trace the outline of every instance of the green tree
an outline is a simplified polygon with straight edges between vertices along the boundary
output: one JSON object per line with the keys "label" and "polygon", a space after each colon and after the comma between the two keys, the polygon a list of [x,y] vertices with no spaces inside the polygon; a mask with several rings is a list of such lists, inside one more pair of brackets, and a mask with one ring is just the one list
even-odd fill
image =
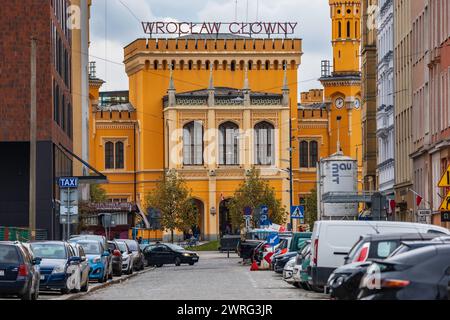
{"label": "green tree", "polygon": [[92,184],[90,187],[90,196],[91,202],[98,203],[104,202],[107,201],[107,197],[105,189],[103,189],[100,185],[96,184]]}
{"label": "green tree", "polygon": [[305,201],[305,224],[307,224],[310,226],[310,230],[312,230],[315,222],[317,219],[318,212],[317,209],[317,190],[313,188],[310,192],[310,194],[306,196]]}
{"label": "green tree", "polygon": [[[228,204],[228,208],[230,212],[231,222],[234,228],[243,228],[245,224],[244,211],[245,207],[250,207],[254,214],[263,204],[269,207],[269,218],[273,223],[280,224],[284,224],[286,221],[286,211],[281,202],[276,196],[275,189],[270,187],[268,182],[261,179],[259,172],[256,168],[252,168],[245,180],[235,192],[233,197]],[[253,227],[256,226],[257,221],[253,221]]]}
{"label": "green tree", "polygon": [[198,211],[192,200],[191,193],[187,188],[185,183],[174,171],[170,171],[165,175],[163,180],[157,184],[156,188],[146,196],[146,207],[155,209],[159,211],[161,215],[161,228],[171,231],[171,243],[174,239],[174,230],[189,231],[190,228],[198,223]]}

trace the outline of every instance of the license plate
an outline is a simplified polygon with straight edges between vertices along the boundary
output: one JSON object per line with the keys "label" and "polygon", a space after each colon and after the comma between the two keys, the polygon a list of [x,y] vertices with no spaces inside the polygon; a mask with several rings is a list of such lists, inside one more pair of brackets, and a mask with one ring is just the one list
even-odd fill
{"label": "license plate", "polygon": [[41,275],[40,278],[40,280],[45,280],[45,276],[43,275]]}
{"label": "license plate", "polygon": [[0,270],[0,276],[5,276],[5,271],[4,270]]}

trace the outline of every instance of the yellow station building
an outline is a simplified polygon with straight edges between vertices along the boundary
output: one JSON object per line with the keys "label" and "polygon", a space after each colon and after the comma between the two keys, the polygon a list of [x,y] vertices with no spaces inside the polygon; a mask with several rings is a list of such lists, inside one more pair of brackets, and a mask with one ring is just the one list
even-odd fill
{"label": "yellow station building", "polygon": [[[325,89],[302,94],[302,105],[298,105],[298,69],[301,62],[302,50],[302,39],[255,39],[225,34],[213,35],[190,35],[172,39],[138,39],[124,48],[124,61],[129,81],[129,102],[110,105],[98,105],[99,90],[103,81],[91,78],[90,163],[108,177],[109,183],[104,186],[110,199],[117,202],[136,202],[145,210],[144,199],[160,180],[165,170],[176,170],[184,179],[191,191],[200,213],[199,227],[203,239],[217,239],[227,222],[226,202],[244,180],[247,172],[254,166],[260,170],[262,178],[268,181],[286,208],[290,207],[290,185],[288,172],[290,155],[290,139],[292,139],[293,204],[299,204],[302,198],[315,187],[315,161],[336,152],[337,138],[337,116],[341,116],[340,127],[341,147],[345,154],[354,157],[358,156],[357,146],[361,144],[359,100],[359,30],[353,30],[347,38],[347,19],[354,27],[359,21],[359,1],[330,1],[333,21],[334,72],[323,76],[321,80]],[[341,35],[338,30],[338,20],[342,24]],[[291,121],[292,137],[288,134]],[[339,6],[345,15],[337,13]]]}

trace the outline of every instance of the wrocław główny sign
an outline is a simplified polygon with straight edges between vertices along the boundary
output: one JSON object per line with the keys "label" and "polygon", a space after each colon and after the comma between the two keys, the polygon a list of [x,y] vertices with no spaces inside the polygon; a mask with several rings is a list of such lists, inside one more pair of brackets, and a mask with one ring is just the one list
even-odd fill
{"label": "wroc\u0142aw g\u0142\u00f3wny sign", "polygon": [[240,35],[290,35],[294,34],[298,23],[294,22],[253,22],[249,23],[245,22],[204,22],[200,23],[186,22],[167,22],[158,21],[154,22],[142,22],[142,26],[145,33],[151,36],[156,35],[175,35],[204,34],[209,34],[213,35],[227,33],[225,34]]}

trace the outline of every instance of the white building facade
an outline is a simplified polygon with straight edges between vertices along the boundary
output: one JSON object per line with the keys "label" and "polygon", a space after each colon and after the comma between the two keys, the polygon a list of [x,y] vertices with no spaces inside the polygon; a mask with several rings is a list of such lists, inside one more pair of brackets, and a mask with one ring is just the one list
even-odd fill
{"label": "white building facade", "polygon": [[379,0],[379,14],[377,18],[378,32],[377,30],[378,42],[378,63],[377,84],[378,88],[377,105],[377,134],[378,146],[377,171],[379,191],[386,195],[388,199],[394,199],[395,169],[394,154],[395,141],[394,118],[394,103],[395,95],[394,72],[394,0]]}

